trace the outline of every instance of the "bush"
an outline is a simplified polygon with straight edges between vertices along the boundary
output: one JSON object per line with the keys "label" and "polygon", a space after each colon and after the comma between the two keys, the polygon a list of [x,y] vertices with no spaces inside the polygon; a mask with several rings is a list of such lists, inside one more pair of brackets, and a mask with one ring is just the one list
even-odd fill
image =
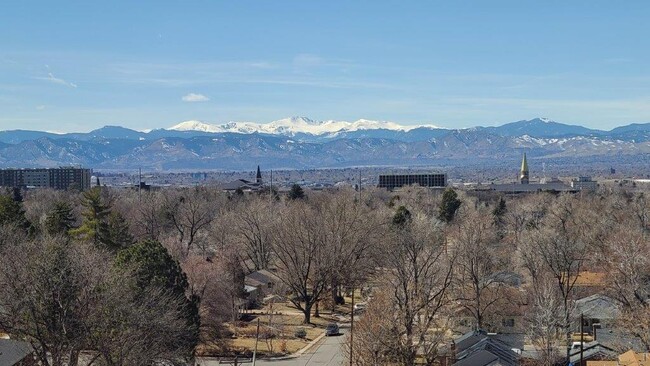
{"label": "bush", "polygon": [[303,328],[297,328],[294,334],[296,338],[298,338],[302,339],[306,338],[307,334],[306,330]]}

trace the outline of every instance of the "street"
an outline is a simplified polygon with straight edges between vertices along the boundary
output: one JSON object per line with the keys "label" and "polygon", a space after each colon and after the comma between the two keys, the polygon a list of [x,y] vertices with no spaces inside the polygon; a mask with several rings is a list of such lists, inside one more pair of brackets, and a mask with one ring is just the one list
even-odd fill
{"label": "street", "polygon": [[[341,347],[344,343],[348,329],[340,328],[341,334],[337,336],[325,337],[317,344],[301,356],[297,358],[273,361],[269,360],[258,360],[255,364],[265,366],[313,366],[317,365],[338,366],[342,365],[344,361],[344,355]],[[220,364],[217,360],[201,359],[197,361],[197,366],[216,366]],[[244,363],[243,366],[251,366],[251,363]]]}

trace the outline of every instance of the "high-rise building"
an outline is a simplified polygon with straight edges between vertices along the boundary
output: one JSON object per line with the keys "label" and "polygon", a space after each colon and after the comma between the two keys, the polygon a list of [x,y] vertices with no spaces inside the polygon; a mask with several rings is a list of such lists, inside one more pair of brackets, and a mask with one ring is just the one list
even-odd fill
{"label": "high-rise building", "polygon": [[527,162],[526,153],[524,152],[521,166],[520,175],[520,183],[523,184],[529,184],[529,171]]}
{"label": "high-rise building", "polygon": [[90,188],[91,170],[87,169],[70,167],[62,167],[58,168],[41,168],[19,169],[0,169],[0,186],[22,188],[50,188],[62,190],[72,189],[85,190]]}

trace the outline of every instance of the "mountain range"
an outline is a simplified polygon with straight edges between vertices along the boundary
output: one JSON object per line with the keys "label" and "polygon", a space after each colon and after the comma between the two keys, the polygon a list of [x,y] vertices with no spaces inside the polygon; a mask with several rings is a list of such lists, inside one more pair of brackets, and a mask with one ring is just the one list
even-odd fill
{"label": "mountain range", "polygon": [[257,164],[275,168],[311,168],[379,165],[396,166],[461,164],[468,161],[489,164],[499,159],[515,159],[525,150],[531,158],[579,158],[604,156],[615,160],[618,156],[650,155],[650,123],[625,125],[606,131],[561,123],[542,118],[514,122],[495,127],[478,127],[463,129],[447,129],[431,125],[405,126],[393,122],[362,120],[352,122],[340,121],[316,121],[303,117],[294,117],[263,124],[248,122],[233,122],[217,125],[194,121],[186,121],[169,128],[139,131],[117,126],[107,126],[85,133],[58,134],[41,131],[18,130],[0,131],[0,167],[49,167],[76,164],[97,169],[132,169],[140,167],[155,170],[188,170],[211,169],[246,170]]}

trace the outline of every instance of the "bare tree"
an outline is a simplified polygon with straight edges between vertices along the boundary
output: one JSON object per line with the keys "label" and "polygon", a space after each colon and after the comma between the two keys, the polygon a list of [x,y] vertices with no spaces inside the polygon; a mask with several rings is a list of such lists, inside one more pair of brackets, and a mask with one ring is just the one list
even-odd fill
{"label": "bare tree", "polygon": [[15,243],[7,246],[0,257],[0,329],[31,343],[42,365],[60,366],[77,364],[79,352],[87,346],[86,338],[87,334],[82,321],[88,317],[98,305],[96,291],[103,281],[107,260],[85,246],[69,244],[66,239],[55,237]]}
{"label": "bare tree", "polygon": [[[553,278],[557,289],[562,299],[563,321],[562,327],[569,343],[572,321],[572,311],[574,306],[576,285],[579,275],[585,268],[590,248],[595,232],[585,212],[578,209],[578,202],[576,198],[568,196],[561,196],[550,206],[547,213],[540,221],[538,227],[531,227],[524,240],[524,244],[521,252],[525,265],[532,277],[549,275]],[[567,347],[566,359],[569,358],[570,351]]]}
{"label": "bare tree", "polygon": [[254,271],[268,268],[271,262],[273,251],[273,246],[271,232],[275,219],[267,200],[255,197],[236,209],[232,221],[236,235],[245,255],[246,263],[251,263],[253,267],[248,269]]}
{"label": "bare tree", "polygon": [[460,211],[460,221],[456,227],[451,229],[451,245],[456,253],[455,273],[456,271],[455,292],[460,305],[474,317],[475,329],[483,329],[486,325],[486,318],[498,311],[497,306],[506,300],[502,294],[507,286],[507,279],[500,275],[510,267],[507,255],[500,252],[497,229],[487,207],[481,206],[473,208],[468,205]]}
{"label": "bare tree", "polygon": [[607,279],[609,295],[619,303],[621,311],[618,321],[619,328],[636,338],[642,343],[646,350],[650,352],[650,242],[643,229],[629,223],[626,225],[621,225],[617,231],[613,232],[608,241],[608,251],[601,256],[601,262],[608,273]]}
{"label": "bare tree", "polygon": [[84,323],[88,330],[86,334],[88,345],[97,352],[94,361],[99,359],[109,366],[147,366],[159,361],[168,364],[185,364],[188,359],[192,357],[194,350],[181,340],[191,337],[191,331],[187,326],[182,313],[182,305],[184,300],[159,287],[149,287],[143,290],[134,291],[135,283],[132,277],[112,271],[114,275],[105,282],[103,290],[99,295],[101,305],[97,306]]}
{"label": "bare tree", "polygon": [[395,361],[403,365],[413,365],[418,355],[418,351],[422,351],[427,365],[432,365],[437,356],[439,336],[431,336],[432,331],[443,328],[445,321],[438,319],[449,302],[448,294],[452,282],[453,258],[448,256],[444,243],[444,236],[440,224],[419,216],[405,227],[396,229],[386,242],[384,255],[386,268],[384,272],[384,284],[392,293],[391,300],[396,316],[392,341],[395,348],[391,350],[395,356]]}
{"label": "bare tree", "polygon": [[183,246],[183,255],[188,255],[196,241],[200,233],[209,227],[215,216],[215,198],[208,189],[202,188],[193,188],[186,190],[180,190],[173,193],[169,192],[165,196],[166,201],[165,208],[166,217],[171,227],[175,230],[179,244]]}
{"label": "bare tree", "polygon": [[563,299],[551,277],[536,277],[534,284],[531,288],[531,307],[526,316],[527,326],[527,333],[539,356],[537,361],[540,366],[555,366],[561,358],[560,351],[564,345],[563,328],[564,322]]}
{"label": "bare tree", "polygon": [[332,264],[333,252],[328,247],[319,213],[307,204],[301,201],[292,201],[280,214],[280,221],[274,231],[275,254],[277,261],[278,275],[281,280],[294,295],[290,299],[293,305],[304,313],[304,323],[310,323],[312,307],[318,302],[322,294],[330,284],[332,277]]}
{"label": "bare tree", "polygon": [[326,242],[326,246],[331,252],[333,256],[332,280],[331,287],[334,304],[336,297],[340,296],[341,285],[353,288],[361,284],[374,269],[374,260],[380,249],[380,242],[387,230],[387,221],[377,214],[377,210],[373,210],[364,204],[354,201],[348,194],[326,194],[314,200],[320,214]]}

